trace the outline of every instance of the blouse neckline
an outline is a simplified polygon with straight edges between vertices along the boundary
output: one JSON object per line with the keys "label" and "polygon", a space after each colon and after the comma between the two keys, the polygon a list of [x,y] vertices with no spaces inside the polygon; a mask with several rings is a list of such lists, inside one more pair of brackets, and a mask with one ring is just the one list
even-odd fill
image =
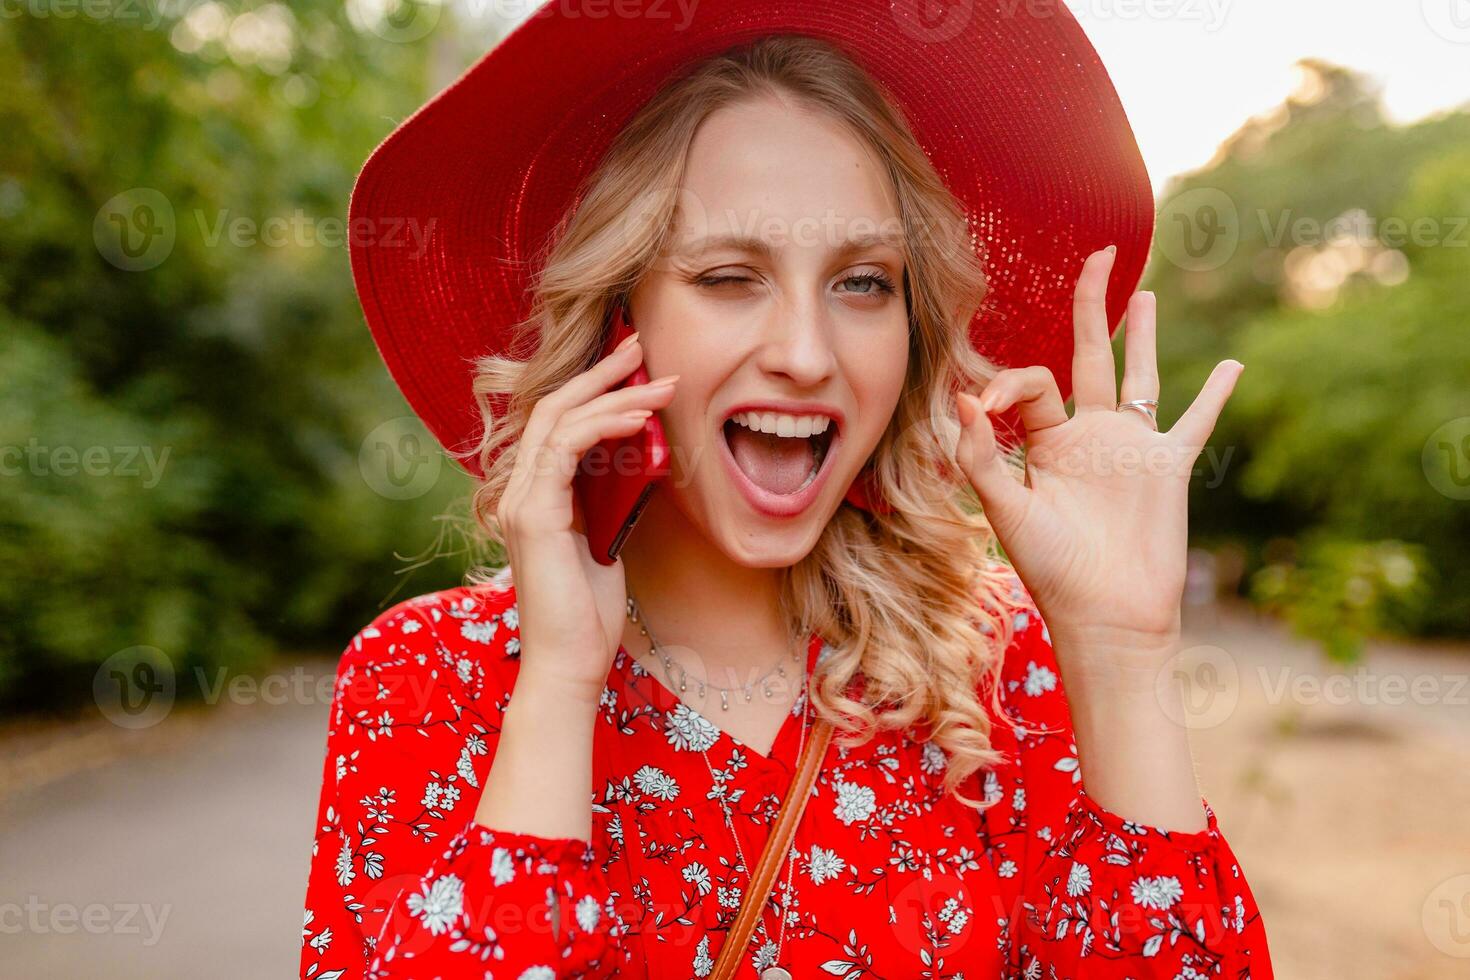
{"label": "blouse neckline", "polygon": [[[716,732],[708,749],[715,753],[709,757],[717,762],[728,756],[729,749],[739,749],[756,766],[793,771],[801,736],[802,700],[807,694],[801,694],[786,713],[768,754],[763,753],[728,732],[718,724],[717,713],[707,714],[682,698],[633,657],[620,641],[614,664],[621,690],[640,694],[657,712],[655,721],[659,722],[682,705],[686,711],[707,722]],[[805,668],[807,679],[811,674],[825,645],[818,633],[814,630],[808,639]]]}

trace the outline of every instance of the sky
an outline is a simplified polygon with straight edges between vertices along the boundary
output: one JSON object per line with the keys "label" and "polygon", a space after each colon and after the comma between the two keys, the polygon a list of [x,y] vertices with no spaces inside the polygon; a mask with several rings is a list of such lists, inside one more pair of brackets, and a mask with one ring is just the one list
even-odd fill
{"label": "sky", "polygon": [[1170,176],[1206,165],[1219,144],[1249,118],[1280,104],[1296,87],[1295,60],[1312,56],[1362,71],[1381,83],[1386,111],[1393,122],[1410,122],[1442,110],[1470,104],[1470,0],[1064,0],[1101,55],[1132,124],[1158,195]]}

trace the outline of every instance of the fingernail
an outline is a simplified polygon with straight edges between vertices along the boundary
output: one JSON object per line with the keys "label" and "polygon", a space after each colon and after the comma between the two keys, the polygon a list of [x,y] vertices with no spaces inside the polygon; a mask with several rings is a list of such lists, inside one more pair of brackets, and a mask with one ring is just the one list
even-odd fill
{"label": "fingernail", "polygon": [[1111,254],[1116,254],[1116,244],[1111,244],[1103,250]]}
{"label": "fingernail", "polygon": [[678,374],[671,374],[673,375],[664,376],[649,382],[650,386],[657,385],[670,385],[681,376]]}
{"label": "fingernail", "polygon": [[615,349],[617,351],[621,351],[632,345],[638,338],[638,332],[635,331],[623,340]]}

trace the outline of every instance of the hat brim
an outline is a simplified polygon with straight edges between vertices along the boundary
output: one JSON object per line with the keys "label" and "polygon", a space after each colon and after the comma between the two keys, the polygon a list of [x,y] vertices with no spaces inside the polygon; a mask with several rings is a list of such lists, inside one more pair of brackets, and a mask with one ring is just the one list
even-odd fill
{"label": "hat brim", "polygon": [[1084,258],[1111,243],[1119,247],[1107,295],[1108,323],[1115,330],[1146,264],[1154,226],[1153,190],[1134,136],[1104,65],[1066,6],[983,0],[952,8],[937,24],[921,20],[911,0],[698,0],[687,23],[680,4],[641,2],[638,16],[618,16],[628,5],[609,4],[600,18],[553,0],[503,39],[467,72],[395,129],[367,160],[355,185],[349,209],[351,267],[367,323],[393,379],[432,434],[470,473],[479,474],[478,461],[462,456],[478,442],[482,422],[470,388],[475,357],[505,350],[512,325],[527,316],[534,259],[617,132],[671,74],[692,61],[772,32],[806,33],[838,44],[892,94],[938,172],[969,213],[985,262],[990,294],[970,325],[974,347],[1003,367],[1043,365],[1052,370],[1065,398],[1071,390],[1072,294]]}

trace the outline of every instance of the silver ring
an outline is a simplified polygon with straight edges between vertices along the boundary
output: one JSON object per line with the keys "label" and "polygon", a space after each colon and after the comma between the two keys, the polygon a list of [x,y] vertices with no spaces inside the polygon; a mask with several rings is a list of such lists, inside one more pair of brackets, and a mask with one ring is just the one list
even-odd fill
{"label": "silver ring", "polygon": [[1120,404],[1117,408],[1119,412],[1131,410],[1139,413],[1146,417],[1154,431],[1158,431],[1156,410],[1159,402],[1153,399],[1135,399]]}

